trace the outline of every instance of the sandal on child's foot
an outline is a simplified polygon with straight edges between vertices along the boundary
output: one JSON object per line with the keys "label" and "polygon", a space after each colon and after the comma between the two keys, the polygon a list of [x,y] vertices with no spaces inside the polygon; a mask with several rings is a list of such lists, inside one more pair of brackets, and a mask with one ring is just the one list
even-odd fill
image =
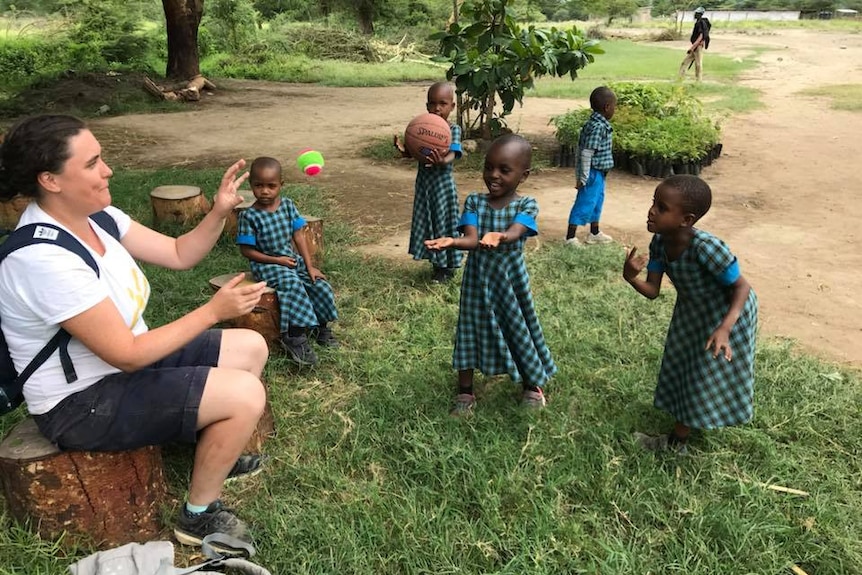
{"label": "sandal on child's foot", "polygon": [[456,417],[466,416],[472,414],[476,402],[475,395],[471,394],[464,393],[456,395],[455,402],[453,409],[450,411],[450,415]]}
{"label": "sandal on child's foot", "polygon": [[546,399],[541,388],[537,388],[535,389],[524,389],[521,402],[522,407],[540,409],[546,407]]}

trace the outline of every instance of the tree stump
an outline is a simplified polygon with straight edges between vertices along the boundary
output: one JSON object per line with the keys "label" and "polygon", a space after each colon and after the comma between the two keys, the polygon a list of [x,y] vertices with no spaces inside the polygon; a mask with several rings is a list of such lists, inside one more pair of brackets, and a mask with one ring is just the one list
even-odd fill
{"label": "tree stump", "polygon": [[153,212],[153,223],[156,228],[164,223],[183,224],[197,223],[209,210],[211,206],[198,187],[181,185],[167,185],[157,187],[151,191],[150,195]]}
{"label": "tree stump", "polygon": [[65,531],[73,536],[67,540],[88,539],[101,546],[112,547],[133,541],[142,542],[156,538],[160,531],[158,517],[166,492],[161,453],[159,447],[148,447],[122,452],[97,452],[61,451],[41,434],[32,418],[28,418],[15,426],[0,445],[0,479],[10,515],[20,522],[30,522],[43,538],[56,539]]}
{"label": "tree stump", "polygon": [[263,445],[267,440],[275,435],[274,416],[268,399],[269,393],[267,383],[262,379],[262,382],[267,390],[267,399],[264,411],[260,418],[254,431],[247,443],[244,451],[247,453],[261,453]]}
{"label": "tree stump", "polygon": [[15,229],[23,212],[28,206],[32,199],[21,195],[16,195],[11,200],[0,202],[0,231],[10,232]]}
{"label": "tree stump", "polygon": [[305,230],[305,235],[308,245],[312,261],[311,264],[318,268],[322,268],[325,250],[324,246],[323,221],[321,218],[310,216],[304,216],[307,223]]}
{"label": "tree stump", "polygon": [[[251,312],[227,322],[231,327],[251,329],[261,334],[265,339],[271,351],[280,350],[280,310],[276,293],[274,289],[266,287],[259,302]],[[230,280],[241,272],[236,272],[217,276],[208,281],[213,292],[217,291]],[[244,282],[255,283],[250,272],[245,272],[246,276]]]}
{"label": "tree stump", "polygon": [[226,238],[232,241],[236,239],[238,231],[238,221],[242,212],[249,207],[254,204],[255,200],[253,193],[249,190],[238,190],[237,193],[243,197],[243,202],[236,206],[226,219],[223,234]]}

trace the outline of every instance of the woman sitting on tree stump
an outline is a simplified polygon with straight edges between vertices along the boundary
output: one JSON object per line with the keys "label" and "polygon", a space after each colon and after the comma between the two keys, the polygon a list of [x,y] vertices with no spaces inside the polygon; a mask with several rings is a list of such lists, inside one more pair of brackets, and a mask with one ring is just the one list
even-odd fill
{"label": "woman sitting on tree stump", "polygon": [[[30,244],[8,255],[0,267],[0,316],[11,356],[19,373],[61,328],[72,334],[67,353],[78,379],[65,375],[61,353],[53,354],[27,381],[22,392],[41,433],[64,449],[91,451],[120,451],[177,440],[198,443],[187,501],[180,513],[174,534],[181,543],[198,544],[208,533],[221,532],[247,539],[246,525],[218,502],[224,479],[258,470],[260,457],[241,454],[265,406],[265,390],[259,378],[269,353],[262,337],[252,330],[211,330],[215,324],[251,312],[265,288],[264,282],[240,287],[241,275],[229,282],[205,304],[169,324],[150,330],[142,319],[151,289],[136,260],[175,269],[189,269],[202,260],[219,239],[226,217],[242,199],[236,192],[246,178],[243,159],[226,170],[211,210],[195,228],[178,238],[167,237],[137,222],[112,205],[108,182],[113,173],[103,160],[99,142],[80,120],[71,116],[45,115],[22,120],[8,132],[0,150],[0,200],[19,193],[34,199],[22,215],[19,225],[42,224],[35,233],[52,233],[52,225],[66,231],[87,248],[99,266],[99,273],[55,243]],[[117,226],[119,241],[89,217],[103,210]]]}

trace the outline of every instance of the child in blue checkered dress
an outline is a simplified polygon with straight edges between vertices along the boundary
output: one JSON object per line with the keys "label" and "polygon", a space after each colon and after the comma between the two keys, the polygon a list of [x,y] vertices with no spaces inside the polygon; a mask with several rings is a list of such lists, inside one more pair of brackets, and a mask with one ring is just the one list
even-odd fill
{"label": "child in blue checkered dress", "polygon": [[334,347],[339,346],[328,324],[338,318],[332,288],[321,271],[312,265],[305,233],[306,221],[299,213],[292,200],[281,195],[283,183],[281,164],[273,158],[259,157],[251,165],[249,179],[256,201],[239,216],[237,242],[243,255],[250,260],[251,270],[256,279],[266,281],[267,285],[276,291],[280,309],[281,344],[290,359],[300,365],[315,365],[319,360],[308,342],[308,335],[312,334],[320,345]]}
{"label": "child in blue checkered dress", "polygon": [[[623,276],[639,293],[653,300],[659,295],[663,276],[666,272],[678,292],[668,333],[654,400],[656,406],[672,415],[676,422],[673,431],[665,435],[651,436],[635,433],[638,443],[652,450],[670,448],[684,452],[691,429],[710,429],[747,423],[753,416],[754,357],[758,308],[757,296],[741,273],[737,259],[721,240],[692,226],[710,209],[711,191],[708,185],[696,176],[680,175],[667,178],[656,189],[652,206],[648,212],[647,229],[655,234],[650,245],[648,261],[633,248],[626,257]],[[647,274],[645,281],[638,277],[646,264]]]}
{"label": "child in blue checkered dress", "polygon": [[[424,245],[427,239],[456,235],[458,222],[458,205],[457,190],[453,174],[454,160],[461,157],[461,128],[457,125],[451,125],[451,142],[449,150],[445,154],[434,149],[426,160],[418,164],[408,253],[416,260],[428,259],[432,265],[432,280],[441,283],[450,280],[461,263],[461,254],[457,250],[441,251],[428,250]],[[437,82],[428,89],[426,109],[429,113],[436,114],[446,121],[455,107],[455,95],[453,85],[443,82]],[[410,156],[396,135],[394,144],[404,156]]]}
{"label": "child in blue checkered dress", "polygon": [[586,244],[600,244],[612,242],[612,238],[601,231],[599,226],[605,195],[605,182],[607,174],[614,165],[612,151],[612,127],[609,121],[615,113],[616,97],[613,91],[603,86],[593,90],[590,96],[590,104],[593,111],[579,133],[578,152],[575,177],[577,192],[575,201],[569,216],[566,242],[574,247],[582,245],[576,234],[578,226],[589,223],[590,231],[584,240]]}
{"label": "child in blue checkered dress", "polygon": [[510,134],[499,138],[492,143],[486,155],[483,174],[488,194],[473,193],[467,197],[459,226],[462,237],[446,237],[425,241],[429,250],[459,249],[471,251],[463,276],[453,364],[458,373],[458,388],[453,415],[467,414],[474,408],[473,373],[477,368],[487,375],[506,374],[523,385],[522,404],[538,408],[546,405],[542,387],[556,371],[534,308],[529,279],[523,255],[523,248],[527,238],[537,234],[538,205],[533,198],[517,195],[517,187],[530,175],[531,145],[521,137]]}

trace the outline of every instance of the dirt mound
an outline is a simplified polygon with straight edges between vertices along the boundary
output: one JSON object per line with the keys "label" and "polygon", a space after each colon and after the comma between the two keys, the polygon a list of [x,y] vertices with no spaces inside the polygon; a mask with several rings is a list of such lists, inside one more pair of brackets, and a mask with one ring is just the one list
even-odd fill
{"label": "dirt mound", "polygon": [[122,113],[152,98],[142,89],[145,74],[140,72],[78,72],[69,69],[55,78],[45,78],[8,100],[0,102],[0,117],[11,118],[46,112],[66,113],[83,116],[110,115]]}

